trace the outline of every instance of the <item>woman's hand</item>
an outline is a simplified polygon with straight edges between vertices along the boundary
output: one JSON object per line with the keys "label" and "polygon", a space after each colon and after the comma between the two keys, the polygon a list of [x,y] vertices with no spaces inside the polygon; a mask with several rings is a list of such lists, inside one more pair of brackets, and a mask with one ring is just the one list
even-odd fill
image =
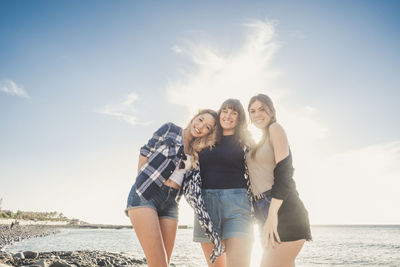
{"label": "woman's hand", "polygon": [[264,247],[270,247],[274,248],[276,245],[281,243],[277,228],[278,228],[278,211],[282,203],[282,200],[280,200],[272,198],[270,207],[269,209],[267,218],[264,224],[263,230],[262,241]]}

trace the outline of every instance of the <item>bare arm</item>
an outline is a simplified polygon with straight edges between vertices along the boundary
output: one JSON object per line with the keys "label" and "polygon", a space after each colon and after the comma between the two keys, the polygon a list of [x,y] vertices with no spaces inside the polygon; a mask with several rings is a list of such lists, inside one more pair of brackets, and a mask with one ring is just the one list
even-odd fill
{"label": "bare arm", "polygon": [[[264,225],[264,237],[265,235],[264,245],[269,246],[275,247],[275,238],[279,244],[281,242],[277,229],[278,223],[278,212],[283,202],[283,199],[272,198],[269,209],[267,219]],[[270,142],[272,146],[274,151],[275,160],[276,164],[286,158],[289,154],[289,150],[288,141],[285,133],[281,125],[277,123],[273,123],[269,128],[270,136]]]}
{"label": "bare arm", "polygon": [[275,161],[276,164],[286,158],[289,154],[289,147],[287,137],[285,132],[281,125],[278,124],[278,123],[274,123],[270,126],[269,130],[270,134],[270,141],[274,151]]}

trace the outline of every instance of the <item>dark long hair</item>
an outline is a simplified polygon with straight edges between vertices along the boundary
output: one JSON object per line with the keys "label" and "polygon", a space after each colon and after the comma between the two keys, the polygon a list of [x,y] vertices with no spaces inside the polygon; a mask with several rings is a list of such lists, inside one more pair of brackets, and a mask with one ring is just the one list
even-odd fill
{"label": "dark long hair", "polygon": [[251,157],[254,158],[256,151],[267,141],[266,139],[268,135],[269,127],[272,123],[276,122],[276,111],[274,107],[274,105],[270,97],[264,94],[259,94],[257,95],[252,97],[249,102],[248,107],[248,113],[250,110],[250,108],[253,103],[258,100],[259,101],[263,104],[267,111],[267,108],[271,113],[271,119],[268,125],[263,129],[262,130],[262,134],[263,132],[262,138],[254,147],[251,153]]}
{"label": "dark long hair", "polygon": [[247,128],[248,125],[245,111],[241,102],[237,99],[226,99],[222,104],[218,112],[218,118],[217,122],[218,126],[217,141],[218,142],[222,139],[222,128],[220,124],[220,117],[222,110],[227,109],[231,109],[238,112],[238,116],[237,125],[235,126],[234,133],[235,140],[242,146],[251,146],[252,140],[249,132]]}

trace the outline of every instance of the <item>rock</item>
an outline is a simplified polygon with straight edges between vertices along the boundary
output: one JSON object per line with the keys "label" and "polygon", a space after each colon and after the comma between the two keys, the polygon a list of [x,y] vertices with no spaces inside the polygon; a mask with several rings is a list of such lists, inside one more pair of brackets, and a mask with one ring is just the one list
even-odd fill
{"label": "rock", "polygon": [[28,266],[30,267],[46,267],[48,266],[45,260],[43,259],[31,265]]}
{"label": "rock", "polygon": [[48,266],[51,267],[69,267],[73,266],[69,264],[64,261],[57,261]]}
{"label": "rock", "polygon": [[36,259],[39,255],[39,253],[34,251],[26,251],[24,252],[23,253],[23,254],[26,260],[27,259]]}
{"label": "rock", "polygon": [[15,258],[21,259],[25,259],[24,254],[21,252],[19,252],[15,254],[12,256]]}
{"label": "rock", "polygon": [[10,265],[8,265],[0,263],[0,267],[13,267]]}
{"label": "rock", "polygon": [[0,259],[10,259],[12,258],[12,254],[2,251],[0,251]]}

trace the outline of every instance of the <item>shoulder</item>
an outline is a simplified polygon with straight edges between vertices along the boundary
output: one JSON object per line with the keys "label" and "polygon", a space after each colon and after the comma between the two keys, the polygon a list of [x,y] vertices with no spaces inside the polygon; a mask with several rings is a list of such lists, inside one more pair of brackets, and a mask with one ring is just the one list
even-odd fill
{"label": "shoulder", "polygon": [[167,129],[168,134],[172,134],[179,135],[181,133],[182,129],[182,128],[171,122],[166,123],[167,127],[168,125],[168,131]]}
{"label": "shoulder", "polygon": [[284,129],[279,123],[275,122],[269,126],[269,133],[271,137],[271,138],[276,137],[282,137],[282,136],[286,137],[286,134]]}
{"label": "shoulder", "polygon": [[168,123],[165,123],[159,128],[157,132],[162,133],[170,132],[170,131],[174,132],[178,132],[183,129],[182,128],[171,122],[166,122]]}
{"label": "shoulder", "polygon": [[278,123],[274,122],[269,127],[270,142],[274,147],[276,144],[280,144],[287,145],[288,142],[286,134],[282,126]]}
{"label": "shoulder", "polygon": [[181,130],[183,129],[179,126],[171,122],[167,122],[169,123],[166,123],[169,127],[171,130]]}

